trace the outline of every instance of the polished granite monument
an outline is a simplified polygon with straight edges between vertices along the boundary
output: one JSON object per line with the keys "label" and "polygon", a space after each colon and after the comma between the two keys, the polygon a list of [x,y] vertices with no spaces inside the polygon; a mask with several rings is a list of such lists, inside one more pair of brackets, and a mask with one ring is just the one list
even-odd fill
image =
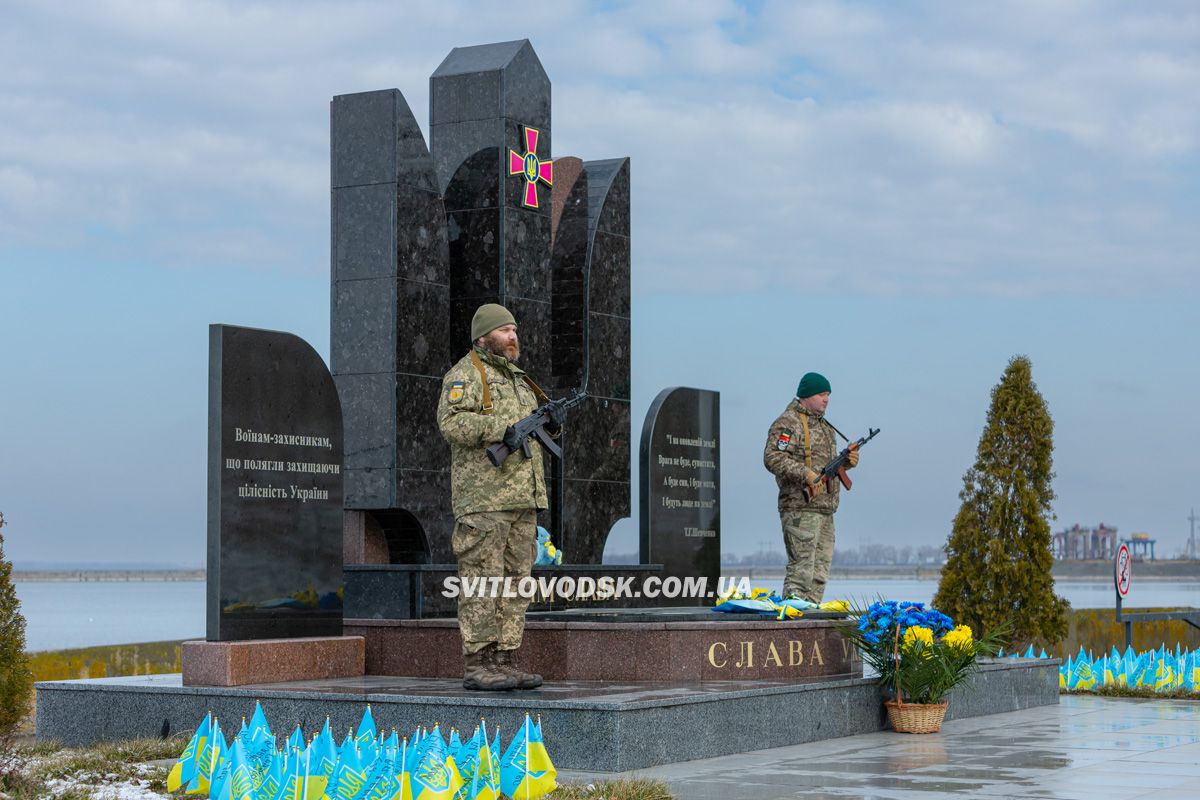
{"label": "polished granite monument", "polygon": [[[650,405],[643,429],[640,452],[640,560],[646,563],[663,563],[665,575],[703,575],[714,586],[720,574],[720,415],[719,392],[685,387],[664,389]],[[712,605],[709,599],[692,599],[693,604]]]}
{"label": "polished granite monument", "polygon": [[309,344],[293,334],[218,324],[210,326],[208,493],[207,641],[342,635],[342,416],[337,392],[325,363]]}
{"label": "polished granite monument", "polygon": [[217,324],[210,326],[209,389],[207,615],[206,640],[182,643],[184,685],[237,685],[264,679],[312,679],[362,675],[365,655],[363,639],[343,636],[342,520],[343,516],[343,430],[339,396],[325,363],[307,342],[288,333]]}
{"label": "polished granite monument", "polygon": [[433,417],[442,375],[469,347],[469,321],[479,304],[499,301],[515,313],[521,333],[523,367],[555,397],[581,387],[589,398],[572,413],[562,433],[563,459],[547,459],[551,507],[540,519],[569,565],[599,565],[612,524],[630,514],[630,167],[628,158],[587,161],[571,157],[551,158],[551,89],[548,77],[528,40],[454,49],[430,77],[429,147],[402,93],[395,89],[336,96],[331,103],[332,256],[331,367],[342,399],[346,429],[346,533],[347,593],[352,615],[375,616],[368,600],[382,586],[394,586],[409,614],[454,613],[432,590],[453,568],[448,452]]}

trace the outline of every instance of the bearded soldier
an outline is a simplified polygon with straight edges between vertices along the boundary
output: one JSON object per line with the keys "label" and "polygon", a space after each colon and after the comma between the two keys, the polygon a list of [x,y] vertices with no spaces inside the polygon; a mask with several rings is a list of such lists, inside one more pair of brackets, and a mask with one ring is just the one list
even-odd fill
{"label": "bearded soldier", "polygon": [[[840,485],[836,480],[828,483],[821,479],[820,470],[838,454],[836,435],[841,435],[825,418],[831,389],[829,381],[820,373],[808,372],[801,378],[795,397],[770,427],[764,452],[764,465],[776,478],[779,490],[778,504],[788,561],[783,589],[784,599],[798,599],[821,603],[833,556],[835,537],[833,515],[839,505]],[[846,468],[857,467],[860,455],[855,444],[850,444]]]}
{"label": "bearded soldier", "polygon": [[[477,310],[471,324],[472,348],[444,377],[437,414],[440,431],[451,447],[452,506],[456,522],[451,543],[459,566],[460,587],[458,617],[464,652],[464,688],[482,690],[530,689],[542,684],[542,676],[517,669],[513,653],[521,646],[529,597],[504,597],[505,577],[513,595],[521,579],[529,576],[537,553],[537,511],[548,507],[541,444],[529,442],[530,457],[515,451],[497,468],[486,455],[486,447],[501,441],[520,452],[523,443],[515,440],[511,426],[547,402],[546,396],[517,364],[520,351],[516,320],[504,306],[488,303]],[[467,588],[476,578],[500,578],[500,596],[480,596],[478,584],[468,598]],[[555,435],[562,422],[562,413],[554,412],[550,433]]]}

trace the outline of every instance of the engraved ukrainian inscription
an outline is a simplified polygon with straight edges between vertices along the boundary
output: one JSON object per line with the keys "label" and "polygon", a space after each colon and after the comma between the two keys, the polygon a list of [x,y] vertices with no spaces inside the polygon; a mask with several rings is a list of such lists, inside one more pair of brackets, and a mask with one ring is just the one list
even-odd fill
{"label": "engraved ukrainian inscription", "polygon": [[[719,575],[720,537],[720,456],[719,393],[686,387],[663,390],[651,405],[642,434],[641,455],[641,559],[643,563],[663,564],[665,574],[671,576],[696,576],[706,578],[710,589],[716,587]],[[704,605],[711,601],[705,597],[688,597],[682,601]]]}
{"label": "engraved ukrainian inscription", "polygon": [[209,486],[207,638],[213,641],[304,636],[340,635],[342,615],[343,427],[338,393],[323,360],[307,343],[291,334],[222,325],[210,326]]}

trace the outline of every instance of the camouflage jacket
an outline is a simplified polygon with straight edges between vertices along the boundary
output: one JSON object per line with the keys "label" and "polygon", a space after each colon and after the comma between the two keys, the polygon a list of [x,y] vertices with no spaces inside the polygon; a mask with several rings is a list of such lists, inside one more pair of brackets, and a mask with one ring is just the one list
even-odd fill
{"label": "camouflage jacket", "polygon": [[[764,451],[764,466],[775,475],[779,490],[778,511],[810,511],[826,514],[835,513],[839,503],[840,482],[834,481],[832,492],[820,494],[810,502],[805,501],[803,491],[807,466],[817,472],[838,454],[838,445],[834,429],[823,418],[804,409],[798,400],[794,399],[770,427]],[[811,454],[806,453],[803,419],[807,419]]]}
{"label": "camouflage jacket", "polygon": [[521,452],[514,452],[499,469],[491,464],[486,453],[486,447],[502,440],[506,427],[536,410],[539,401],[523,379],[524,371],[501,356],[475,348],[485,367],[493,411],[489,414],[483,413],[483,395],[479,372],[468,353],[454,365],[444,377],[437,413],[440,431],[451,447],[451,473],[452,505],[455,519],[477,512],[548,507],[542,448],[536,441],[531,443],[532,458],[526,459]]}

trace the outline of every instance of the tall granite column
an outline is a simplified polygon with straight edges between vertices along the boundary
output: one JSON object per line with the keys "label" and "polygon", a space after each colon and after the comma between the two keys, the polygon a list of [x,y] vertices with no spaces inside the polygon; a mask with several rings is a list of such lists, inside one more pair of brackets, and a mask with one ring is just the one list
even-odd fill
{"label": "tall granite column", "polygon": [[555,383],[561,390],[580,385],[590,394],[587,402],[572,417],[563,434],[564,460],[556,463],[556,485],[561,486],[561,503],[555,504],[555,528],[567,558],[574,563],[600,563],[608,534],[614,522],[630,514],[630,175],[628,158],[583,162],[574,158],[560,159],[554,194],[552,333]]}
{"label": "tall granite column", "polygon": [[347,536],[349,561],[386,560],[397,563],[454,561],[450,546],[451,515],[448,452],[431,417],[437,405],[441,378],[450,365],[450,276],[446,240],[446,219],[434,166],[420,129],[402,94],[394,89],[336,96],[331,105],[332,232],[331,363],[345,418]]}
{"label": "tall granite column", "polygon": [[[511,42],[453,49],[430,78],[430,139],[439,187],[443,188],[449,245],[450,345],[455,357],[467,351],[471,316],[481,303],[498,302],[508,307],[519,322],[523,367],[538,381],[548,381],[551,363],[550,326],[551,304],[550,257],[550,130],[551,112],[550,82],[529,41]],[[523,169],[528,163],[534,180],[527,180],[524,172],[512,174],[514,154]]]}

